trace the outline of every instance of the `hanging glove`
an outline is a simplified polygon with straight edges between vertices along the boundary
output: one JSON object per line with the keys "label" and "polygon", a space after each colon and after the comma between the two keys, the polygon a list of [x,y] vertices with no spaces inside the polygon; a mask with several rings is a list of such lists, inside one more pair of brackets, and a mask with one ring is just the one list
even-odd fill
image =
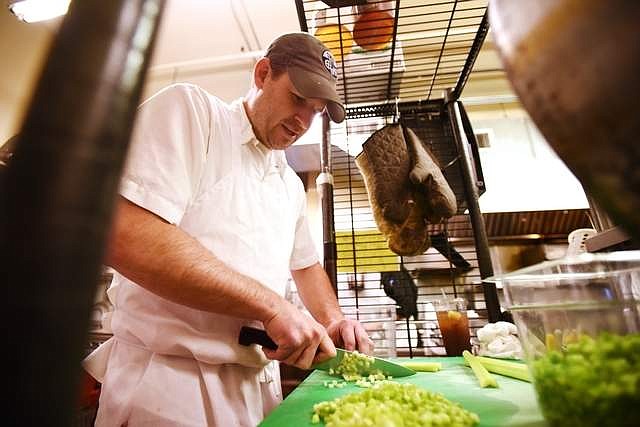
{"label": "hanging glove", "polygon": [[363,145],[363,151],[355,158],[355,162],[363,177],[375,221],[379,229],[386,239],[389,247],[395,254],[407,256],[423,254],[430,244],[425,217],[426,201],[423,195],[413,193],[414,187],[409,178],[411,160],[400,124],[386,126],[374,133]]}
{"label": "hanging glove", "polygon": [[363,145],[363,151],[355,157],[355,162],[363,177],[376,223],[383,234],[389,234],[394,227],[402,225],[406,220],[411,209],[410,201],[412,200],[411,187],[408,177],[411,165],[409,154],[399,125],[388,125],[373,133]]}
{"label": "hanging glove", "polygon": [[430,247],[430,240],[425,219],[425,206],[423,198],[419,197],[415,197],[410,203],[410,211],[409,215],[401,227],[395,227],[388,235],[388,243],[389,247],[394,253],[405,256],[413,256],[422,254]]}
{"label": "hanging glove", "polygon": [[443,175],[435,157],[423,144],[414,132],[409,127],[404,127],[404,135],[412,160],[412,167],[409,176],[411,182],[415,184],[416,191],[425,194],[426,203],[425,208],[425,215],[429,223],[436,224],[447,218],[453,217],[457,210],[457,205],[455,195]]}

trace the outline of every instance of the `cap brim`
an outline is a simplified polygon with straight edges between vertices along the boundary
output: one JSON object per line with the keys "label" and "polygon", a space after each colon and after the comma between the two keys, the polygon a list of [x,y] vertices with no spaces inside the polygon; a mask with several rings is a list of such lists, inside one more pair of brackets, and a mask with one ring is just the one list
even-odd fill
{"label": "cap brim", "polygon": [[336,91],[334,83],[315,73],[307,71],[301,68],[293,66],[288,66],[288,74],[290,79],[295,88],[299,91],[301,95],[307,98],[315,98],[327,100],[327,111],[332,121],[340,123],[345,119],[345,110],[341,100]]}

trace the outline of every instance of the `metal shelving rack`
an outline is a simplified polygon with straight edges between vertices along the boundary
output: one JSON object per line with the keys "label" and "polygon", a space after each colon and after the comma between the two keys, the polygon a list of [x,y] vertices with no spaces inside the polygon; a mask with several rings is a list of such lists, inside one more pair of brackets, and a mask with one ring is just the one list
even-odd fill
{"label": "metal shelving rack", "polygon": [[[314,34],[321,24],[336,24],[336,31],[323,34],[323,40],[336,56],[340,73],[339,90],[347,109],[346,121],[338,126],[325,120],[319,186],[322,190],[325,266],[332,280],[342,309],[367,325],[382,354],[415,355],[444,355],[441,338],[431,303],[444,290],[449,294],[466,297],[473,317],[469,319],[473,338],[477,329],[487,322],[500,320],[502,316],[495,287],[481,280],[493,274],[484,224],[477,200],[485,189],[475,136],[459,98],[488,31],[487,0],[452,1],[432,0],[359,1],[337,0],[331,1],[295,0],[301,30]],[[445,223],[428,225],[433,247],[422,255],[411,257],[400,257],[390,252],[373,219],[362,177],[353,161],[367,137],[382,126],[398,121],[412,128],[438,159],[458,201],[458,213]],[[353,40],[363,40],[351,33],[363,6],[383,8],[393,19],[393,25],[382,19],[367,30],[391,33],[389,44],[376,49],[364,49]],[[381,278],[388,272],[396,272],[406,270],[415,286],[408,286],[405,295],[391,297],[384,291]],[[408,311],[403,305],[407,300],[417,309]],[[396,313],[415,312],[403,318],[396,318]]]}

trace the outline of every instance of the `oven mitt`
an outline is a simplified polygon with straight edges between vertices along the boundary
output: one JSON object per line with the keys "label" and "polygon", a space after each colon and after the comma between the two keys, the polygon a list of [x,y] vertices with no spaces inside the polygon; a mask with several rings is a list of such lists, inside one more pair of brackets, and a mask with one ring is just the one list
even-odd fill
{"label": "oven mitt", "polygon": [[375,220],[382,234],[389,234],[394,228],[403,224],[409,215],[411,195],[411,184],[408,178],[411,166],[411,160],[399,125],[390,125],[382,128],[371,135],[363,145],[363,151],[355,157],[355,162],[364,179]]}
{"label": "oven mitt", "polygon": [[453,192],[441,171],[440,167],[432,153],[425,147],[415,133],[409,128],[405,126],[404,131],[405,139],[409,148],[412,159],[412,168],[408,178],[416,185],[416,191],[425,194],[426,202],[425,212],[428,222],[435,224],[439,223],[444,219],[452,217],[457,212],[457,205],[455,196]]}
{"label": "oven mitt", "polygon": [[428,248],[430,243],[426,227],[425,215],[426,203],[424,197],[415,198],[412,184],[409,178],[411,167],[411,160],[400,125],[388,125],[377,131],[363,143],[363,150],[355,159],[355,163],[363,176],[374,218],[379,229],[388,241],[389,248],[398,255],[415,255],[423,253]]}
{"label": "oven mitt", "polygon": [[414,198],[410,203],[410,208],[409,215],[405,221],[400,227],[396,227],[387,237],[390,250],[399,255],[408,256],[413,256],[423,254],[430,246],[430,240],[427,228],[427,223],[425,219],[426,205],[424,197],[419,194],[414,194]]}

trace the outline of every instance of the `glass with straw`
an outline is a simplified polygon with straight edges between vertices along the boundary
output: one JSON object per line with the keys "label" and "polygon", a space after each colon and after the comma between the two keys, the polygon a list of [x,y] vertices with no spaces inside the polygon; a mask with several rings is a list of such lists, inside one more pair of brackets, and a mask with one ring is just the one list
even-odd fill
{"label": "glass with straw", "polygon": [[464,298],[455,298],[447,295],[443,289],[441,289],[442,294],[442,298],[434,301],[434,305],[438,322],[441,332],[447,356],[460,356],[465,349],[471,351],[469,324],[466,308],[466,302]]}

